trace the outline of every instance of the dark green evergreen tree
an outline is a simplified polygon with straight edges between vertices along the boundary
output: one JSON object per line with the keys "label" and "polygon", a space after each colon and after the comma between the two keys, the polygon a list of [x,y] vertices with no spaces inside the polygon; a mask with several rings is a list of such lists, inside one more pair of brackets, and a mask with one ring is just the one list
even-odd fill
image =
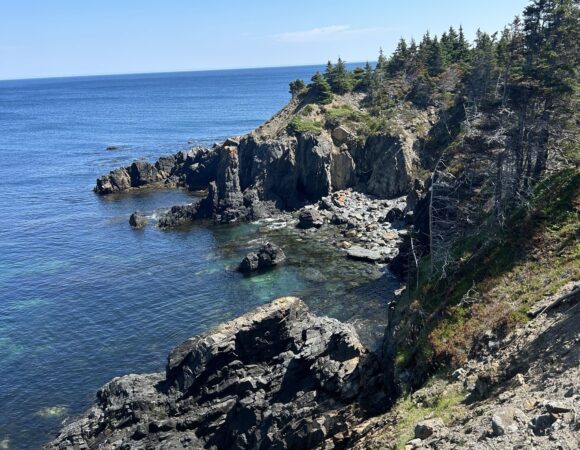
{"label": "dark green evergreen tree", "polygon": [[419,66],[427,68],[430,52],[431,54],[432,40],[428,30],[423,36],[418,48],[417,58],[417,62]]}
{"label": "dark green evergreen tree", "polygon": [[376,67],[376,71],[381,72],[382,72],[386,71],[388,63],[388,61],[384,53],[382,48],[380,48],[379,54]]}
{"label": "dark green evergreen tree", "polygon": [[410,55],[407,43],[405,39],[401,38],[393,54],[388,62],[387,67],[388,74],[392,76],[403,72],[410,58]]}
{"label": "dark green evergreen tree", "polygon": [[302,92],[303,92],[306,87],[306,86],[305,82],[301,79],[296,79],[289,83],[289,91],[293,98],[294,97],[298,95]]}
{"label": "dark green evergreen tree", "polygon": [[477,103],[484,102],[491,99],[487,96],[494,92],[492,88],[495,84],[497,80],[496,46],[495,41],[495,33],[494,36],[477,29],[475,45],[471,53],[472,68],[468,85],[471,97]]}
{"label": "dark green evergreen tree", "polygon": [[431,40],[430,45],[427,56],[427,69],[430,76],[436,76],[442,73],[445,68],[445,57],[442,45],[439,42],[437,37]]}
{"label": "dark green evergreen tree", "polygon": [[347,70],[345,62],[339,57],[337,62],[333,70],[333,76],[332,81],[329,82],[334,92],[341,95],[351,91],[353,87],[353,81],[352,76],[348,70]]}
{"label": "dark green evergreen tree", "polygon": [[458,35],[457,46],[455,50],[455,62],[462,63],[468,63],[470,54],[470,46],[467,40],[466,40],[462,26],[460,26]]}
{"label": "dark green evergreen tree", "polygon": [[332,102],[333,96],[331,88],[328,82],[325,78],[320,72],[316,72],[312,78],[312,83],[311,88],[317,102],[321,104],[327,104]]}
{"label": "dark green evergreen tree", "polygon": [[330,60],[327,63],[325,71],[323,76],[326,80],[331,86],[334,84],[335,74],[335,68]]}

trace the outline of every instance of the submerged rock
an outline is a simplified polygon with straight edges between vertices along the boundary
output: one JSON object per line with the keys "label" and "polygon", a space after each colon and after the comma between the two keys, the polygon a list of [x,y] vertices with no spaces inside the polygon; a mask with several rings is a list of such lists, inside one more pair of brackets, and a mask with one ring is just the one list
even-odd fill
{"label": "submerged rock", "polygon": [[257,253],[250,253],[243,259],[238,268],[240,272],[247,273],[259,270],[273,267],[283,262],[287,258],[280,247],[270,243],[267,243],[259,249]]}
{"label": "submerged rock", "polygon": [[174,349],[169,356],[165,373],[126,376],[114,379],[98,391],[96,404],[79,419],[65,427],[47,449],[101,448],[134,448],[295,449],[313,448],[330,438],[340,439],[349,434],[349,424],[355,423],[353,410],[348,407],[370,383],[359,367],[364,364],[366,353],[352,327],[330,318],[313,316],[301,299],[286,296],[201,335],[191,338]]}

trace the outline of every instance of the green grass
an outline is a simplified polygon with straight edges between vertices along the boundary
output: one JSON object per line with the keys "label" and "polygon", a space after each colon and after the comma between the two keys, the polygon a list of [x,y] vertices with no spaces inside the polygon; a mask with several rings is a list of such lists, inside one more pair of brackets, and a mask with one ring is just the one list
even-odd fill
{"label": "green grass", "polygon": [[342,106],[340,107],[331,108],[331,109],[327,111],[326,115],[328,119],[348,119],[356,122],[361,120],[368,115],[362,112],[357,111],[352,108],[348,106]]}
{"label": "green grass", "polygon": [[288,131],[293,134],[297,134],[310,133],[319,134],[322,130],[322,125],[320,122],[309,120],[299,116],[293,117],[288,126]]}
{"label": "green grass", "polygon": [[313,111],[313,109],[314,109],[312,105],[308,104],[300,111],[300,113],[302,116],[306,116],[310,115]]}

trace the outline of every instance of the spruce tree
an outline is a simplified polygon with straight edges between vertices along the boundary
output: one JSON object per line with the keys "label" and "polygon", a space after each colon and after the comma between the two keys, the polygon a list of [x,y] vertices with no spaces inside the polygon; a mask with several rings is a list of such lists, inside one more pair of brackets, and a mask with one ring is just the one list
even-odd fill
{"label": "spruce tree", "polygon": [[334,84],[335,74],[335,69],[330,59],[327,63],[326,68],[324,75],[324,77],[328,83],[332,86]]}
{"label": "spruce tree", "polygon": [[298,95],[304,90],[306,86],[303,80],[301,79],[296,79],[289,83],[289,91],[293,98],[294,97]]}
{"label": "spruce tree", "polygon": [[331,88],[328,82],[325,78],[320,72],[316,72],[312,78],[312,84],[311,88],[315,96],[316,102],[322,104],[327,104],[332,102],[333,96]]}
{"label": "spruce tree", "polygon": [[405,39],[401,38],[395,50],[388,63],[387,69],[390,75],[394,75],[400,73],[404,71],[409,59],[409,53],[408,46]]}
{"label": "spruce tree", "polygon": [[334,92],[341,95],[348,92],[352,90],[353,84],[352,76],[347,70],[345,62],[339,57],[337,63],[334,68],[333,73],[333,80],[330,84]]}
{"label": "spruce tree", "polygon": [[427,58],[427,66],[428,72],[430,76],[436,76],[443,72],[445,68],[445,58],[442,45],[441,45],[438,40],[436,36],[433,40],[431,40]]}
{"label": "spruce tree", "polygon": [[456,62],[461,63],[468,63],[469,61],[470,50],[470,46],[467,40],[466,40],[462,26],[460,26],[458,35],[457,46],[455,50],[455,56]]}
{"label": "spruce tree", "polygon": [[384,53],[382,48],[380,48],[379,54],[376,67],[376,71],[382,72],[386,70],[388,62],[388,61]]}

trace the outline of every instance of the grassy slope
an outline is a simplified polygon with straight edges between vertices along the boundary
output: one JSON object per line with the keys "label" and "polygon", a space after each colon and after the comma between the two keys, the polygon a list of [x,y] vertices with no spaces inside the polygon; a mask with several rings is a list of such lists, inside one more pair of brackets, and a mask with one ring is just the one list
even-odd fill
{"label": "grassy slope", "polygon": [[398,336],[399,351],[395,361],[399,371],[413,370],[413,382],[417,385],[430,373],[462,364],[477,348],[478,340],[489,330],[504,335],[516,326],[527,320],[527,311],[546,295],[553,294],[566,283],[580,278],[580,169],[570,168],[548,177],[539,184],[528,206],[518,209],[511,217],[505,227],[458,243],[455,250],[460,253],[462,262],[459,271],[450,279],[432,281],[425,276],[425,281],[397,305],[398,312],[403,319]]}

